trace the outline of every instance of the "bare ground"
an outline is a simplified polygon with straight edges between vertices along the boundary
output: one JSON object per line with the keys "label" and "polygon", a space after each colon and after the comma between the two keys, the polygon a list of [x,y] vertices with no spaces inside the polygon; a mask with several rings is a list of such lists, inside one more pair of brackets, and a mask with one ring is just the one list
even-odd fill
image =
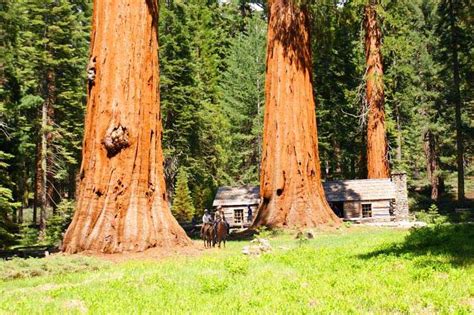
{"label": "bare ground", "polygon": [[[85,251],[78,254],[71,254],[73,255],[78,255],[97,258],[116,263],[132,260],[161,260],[166,258],[181,257],[193,257],[198,256],[210,251],[217,250],[215,249],[205,249],[201,240],[193,240],[191,246],[165,247],[159,247],[151,248],[142,252],[127,252],[112,254],[100,253],[89,251]],[[59,253],[55,255],[71,255],[69,254]]]}

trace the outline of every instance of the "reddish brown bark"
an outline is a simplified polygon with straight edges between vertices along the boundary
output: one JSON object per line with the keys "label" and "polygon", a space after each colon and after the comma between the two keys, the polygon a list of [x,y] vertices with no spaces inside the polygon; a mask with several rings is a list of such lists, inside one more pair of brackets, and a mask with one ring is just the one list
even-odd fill
{"label": "reddish brown bark", "polygon": [[262,202],[253,226],[284,227],[309,227],[325,224],[339,224],[339,219],[330,208],[325,198],[321,180],[315,110],[311,74],[312,65],[309,32],[309,18],[306,9],[298,6],[289,0],[269,0],[270,14],[269,18],[266,79],[265,91],[266,95],[262,162],[261,171],[261,192]]}
{"label": "reddish brown bark", "polygon": [[383,70],[381,48],[381,32],[377,21],[376,4],[377,1],[370,0],[365,9],[365,22],[364,20],[365,32],[366,76],[366,98],[369,109],[367,127],[367,160],[368,178],[388,178],[390,173],[389,168],[387,146],[385,124],[384,95],[383,76]]}
{"label": "reddish brown bark", "polygon": [[85,126],[85,135],[76,212],[73,221],[65,234],[63,250],[71,253],[87,250],[107,252],[140,251],[156,246],[190,245],[190,240],[171,214],[167,201],[164,177],[161,141],[162,133],[159,99],[157,20],[158,9],[156,0],[140,1],[128,0],[98,1],[94,2],[91,44],[91,61],[88,72],[95,72],[95,79],[89,83],[89,95]]}
{"label": "reddish brown bark", "polygon": [[436,147],[436,139],[434,134],[430,131],[426,131],[424,138],[424,149],[425,153],[426,161],[427,174],[430,181],[431,189],[431,198],[433,201],[437,201],[439,196],[440,178],[438,172],[439,172],[438,159]]}

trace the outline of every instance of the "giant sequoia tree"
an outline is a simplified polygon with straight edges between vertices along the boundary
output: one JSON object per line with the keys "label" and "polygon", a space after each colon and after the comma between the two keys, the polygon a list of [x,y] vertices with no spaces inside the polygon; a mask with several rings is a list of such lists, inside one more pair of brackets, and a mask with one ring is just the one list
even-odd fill
{"label": "giant sequoia tree", "polygon": [[140,251],[155,246],[168,246],[180,244],[189,244],[189,240],[170,212],[165,191],[161,142],[162,134],[159,100],[159,90],[157,24],[158,9],[156,0],[140,1],[139,0],[94,1],[90,62],[88,67],[89,79],[88,99],[78,201],[73,221],[67,231],[64,240],[63,250],[71,253],[86,250],[107,252]]}
{"label": "giant sequoia tree", "polygon": [[365,17],[364,21],[365,33],[366,75],[366,97],[368,108],[367,137],[367,160],[368,178],[385,178],[389,177],[389,170],[385,123],[384,97],[383,76],[383,69],[381,49],[381,31],[377,19],[377,14],[376,10],[377,0],[369,0],[365,8]]}
{"label": "giant sequoia tree", "polygon": [[317,134],[312,82],[312,66],[309,30],[309,16],[305,4],[298,4],[292,0],[269,0],[269,19],[267,57],[267,68],[265,86],[265,105],[264,132],[261,177],[261,192],[262,202],[253,226],[265,225],[271,227],[307,227],[330,223],[337,224],[339,221],[325,200],[324,191],[321,184]]}

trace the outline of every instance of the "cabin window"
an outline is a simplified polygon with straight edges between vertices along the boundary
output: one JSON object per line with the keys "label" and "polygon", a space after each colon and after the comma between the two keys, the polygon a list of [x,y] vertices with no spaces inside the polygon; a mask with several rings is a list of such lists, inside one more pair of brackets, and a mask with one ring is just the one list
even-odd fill
{"label": "cabin window", "polygon": [[243,215],[243,209],[235,209],[234,212],[234,223],[242,223],[243,221],[244,216]]}
{"label": "cabin window", "polygon": [[372,217],[372,205],[370,204],[362,204],[362,216],[363,218],[367,218]]}

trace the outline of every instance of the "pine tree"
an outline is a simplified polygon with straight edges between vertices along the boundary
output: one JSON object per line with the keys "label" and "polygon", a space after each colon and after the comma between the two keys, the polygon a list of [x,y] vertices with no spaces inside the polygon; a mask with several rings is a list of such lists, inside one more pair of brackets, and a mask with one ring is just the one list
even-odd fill
{"label": "pine tree", "polygon": [[220,104],[219,82],[230,38],[226,32],[235,31],[232,27],[234,20],[227,6],[216,1],[190,0],[185,2],[175,1],[162,1],[160,22],[161,40],[160,56],[163,79],[160,86],[163,104],[165,171],[169,197],[174,193],[176,178],[179,167],[185,167],[189,173],[189,185],[192,192],[202,196],[194,200],[196,209],[202,209],[212,201],[214,192],[219,184],[228,181],[228,176],[225,170],[228,158],[226,149],[229,138],[228,132],[229,126]]}
{"label": "pine tree", "polygon": [[16,183],[13,192],[14,199],[22,202],[17,216],[21,222],[23,208],[28,207],[31,194],[35,195],[33,219],[36,223],[36,207],[41,209],[41,226],[43,230],[47,219],[61,198],[72,195],[75,190],[75,176],[80,149],[83,119],[83,113],[85,66],[87,54],[89,3],[81,1],[21,1],[9,1],[3,16],[9,17],[6,55],[8,59],[6,70],[9,96],[4,104],[7,114],[5,118],[10,128],[6,151],[15,157],[12,161],[12,178]]}
{"label": "pine tree", "polygon": [[259,164],[261,157],[262,133],[263,121],[265,57],[266,33],[266,25],[260,13],[255,13],[246,19],[244,31],[231,40],[231,44],[226,61],[227,65],[221,77],[220,87],[222,95],[221,102],[230,123],[231,140],[227,149],[229,153],[228,172],[234,182],[244,184],[257,183],[259,176]]}
{"label": "pine tree", "polygon": [[431,185],[431,199],[437,200],[440,193],[442,181],[442,174],[440,166],[440,138],[446,131],[446,126],[439,114],[438,106],[442,84],[439,78],[440,66],[434,59],[433,53],[437,43],[430,20],[436,15],[435,8],[435,2],[413,1],[399,1],[386,6],[384,12],[385,41],[384,52],[386,56],[386,109],[390,114],[387,120],[389,139],[392,143],[392,147],[396,147],[396,154],[393,160],[394,167],[399,170],[408,171],[413,182],[420,186]]}
{"label": "pine tree", "polygon": [[172,211],[173,214],[178,221],[179,222],[189,222],[195,214],[195,209],[193,204],[193,200],[188,186],[188,179],[186,171],[184,167],[181,167],[178,172],[176,184],[176,188],[173,202]]}
{"label": "pine tree", "polygon": [[446,89],[445,96],[447,108],[454,108],[454,112],[447,109],[446,112],[451,112],[453,125],[456,134],[455,138],[456,156],[457,186],[457,197],[458,201],[463,202],[465,198],[465,185],[464,181],[465,171],[465,144],[466,140],[464,135],[463,102],[472,101],[473,91],[472,74],[473,76],[472,63],[472,59],[474,55],[472,50],[473,38],[473,33],[472,18],[472,5],[469,1],[459,0],[440,0],[438,10],[440,17],[438,25],[438,33],[440,37],[440,52],[439,57],[444,60],[444,70]]}
{"label": "pine tree", "polygon": [[360,115],[360,102],[362,98],[362,80],[364,68],[363,52],[359,37],[361,18],[359,14],[359,6],[351,2],[341,5],[331,0],[323,0],[311,5],[313,21],[311,32],[312,40],[314,84],[314,90],[318,115],[318,135],[323,179],[344,179],[362,177],[361,170],[360,156],[363,151],[362,122]]}

